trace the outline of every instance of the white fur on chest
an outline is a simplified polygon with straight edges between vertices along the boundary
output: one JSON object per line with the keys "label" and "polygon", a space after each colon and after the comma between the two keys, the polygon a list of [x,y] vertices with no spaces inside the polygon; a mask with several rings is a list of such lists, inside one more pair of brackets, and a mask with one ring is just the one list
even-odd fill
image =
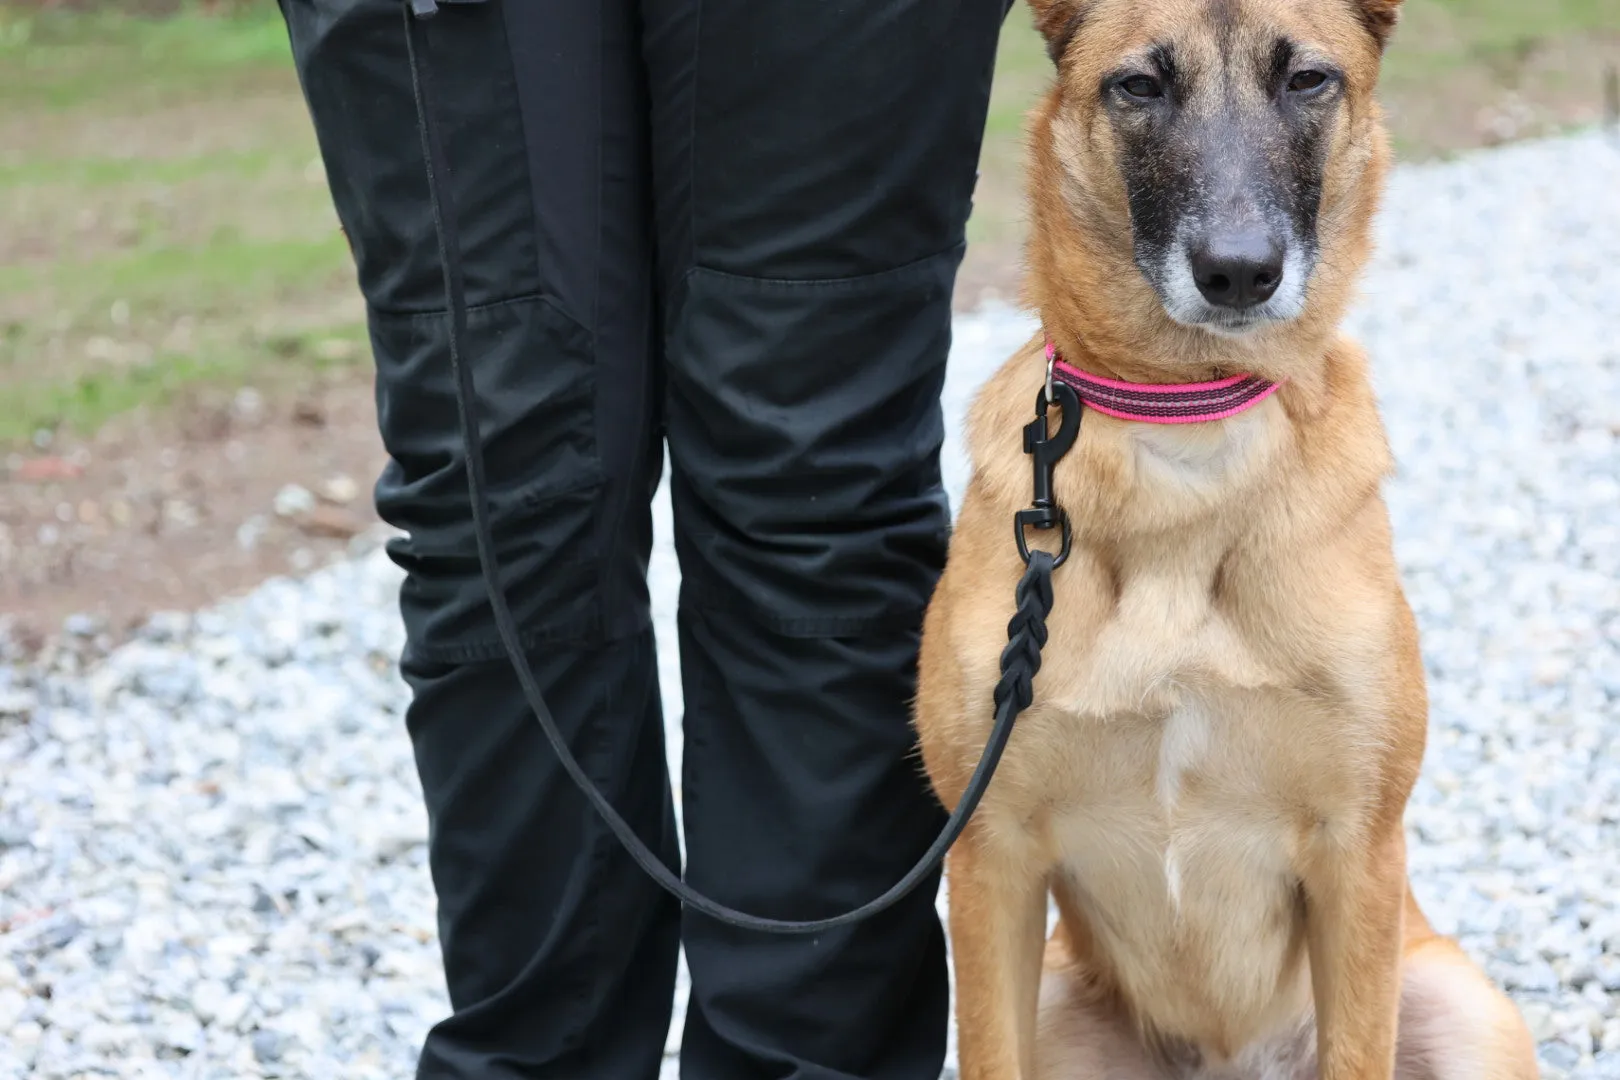
{"label": "white fur on chest", "polygon": [[[1286,792],[1269,790],[1267,751],[1254,733],[1238,731],[1202,700],[1171,690],[1183,700],[1162,719],[1124,718],[1103,722],[1099,766],[1109,778],[1107,793],[1094,792],[1059,814],[1059,851],[1083,862],[1096,858],[1139,865],[1147,855],[1157,866],[1157,898],[1174,911],[1198,899],[1199,881],[1189,879],[1189,859],[1215,863],[1228,871],[1239,865],[1258,879],[1289,877],[1293,837],[1285,822]],[[1107,819],[1112,828],[1093,828],[1099,817]]]}
{"label": "white fur on chest", "polygon": [[1132,423],[1127,432],[1128,444],[1133,452],[1138,485],[1153,489],[1159,497],[1205,499],[1215,494],[1229,494],[1231,484],[1264,467],[1270,459],[1273,446],[1267,412],[1276,405],[1267,401],[1254,409],[1217,423],[1178,425]]}
{"label": "white fur on chest", "polygon": [[1210,718],[1195,704],[1173,711],[1165,722],[1160,744],[1155,789],[1165,820],[1164,874],[1168,894],[1173,908],[1179,912],[1182,902],[1182,871],[1178,847],[1176,820],[1185,775],[1208,758],[1211,733]]}

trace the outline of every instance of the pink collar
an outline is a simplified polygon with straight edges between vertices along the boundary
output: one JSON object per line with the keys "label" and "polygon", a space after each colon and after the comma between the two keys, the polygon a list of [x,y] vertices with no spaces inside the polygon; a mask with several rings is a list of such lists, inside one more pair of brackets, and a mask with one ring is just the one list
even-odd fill
{"label": "pink collar", "polygon": [[1217,381],[1191,384],[1140,384],[1117,381],[1087,373],[1066,363],[1056,351],[1054,344],[1048,341],[1045,351],[1053,376],[1071,387],[1085,406],[1116,418],[1158,424],[1175,424],[1214,421],[1235,416],[1259,404],[1278,390],[1279,385],[1252,375],[1238,375]]}

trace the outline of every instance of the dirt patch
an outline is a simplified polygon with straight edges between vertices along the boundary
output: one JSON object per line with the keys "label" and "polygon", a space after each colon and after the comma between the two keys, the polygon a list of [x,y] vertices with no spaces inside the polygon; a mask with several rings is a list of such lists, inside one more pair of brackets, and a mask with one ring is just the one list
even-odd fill
{"label": "dirt patch", "polygon": [[199,608],[278,574],[304,572],[346,549],[351,537],[378,524],[371,502],[371,485],[385,459],[375,428],[371,379],[353,372],[324,379],[300,393],[267,397],[252,389],[195,391],[157,417],[139,413],[120,418],[91,440],[57,442],[8,455],[0,471],[0,612],[7,612],[8,635],[25,646],[42,643],[71,615],[87,615],[116,640],[154,611]]}
{"label": "dirt patch", "polygon": [[[143,103],[98,103],[47,112],[27,112],[21,107],[0,116],[0,167],[44,169],[61,162],[127,163],[134,170],[147,163],[267,152],[267,148],[309,148],[298,163],[316,160],[308,114],[285,72],[239,74],[227,95],[218,100],[167,103],[155,108]],[[316,174],[314,184],[325,180]]]}
{"label": "dirt patch", "polygon": [[1512,46],[1475,57],[1474,62],[1443,65],[1431,78],[1409,68],[1394,72],[1382,94],[1398,151],[1406,158],[1434,157],[1616,121],[1606,85],[1620,66],[1620,24],[1614,28],[1573,36],[1523,38]]}

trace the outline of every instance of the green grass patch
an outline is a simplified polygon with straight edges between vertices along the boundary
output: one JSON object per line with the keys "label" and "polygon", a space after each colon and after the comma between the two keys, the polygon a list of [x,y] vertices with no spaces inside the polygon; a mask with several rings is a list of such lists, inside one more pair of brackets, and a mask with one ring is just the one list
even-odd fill
{"label": "green grass patch", "polygon": [[1420,33],[1403,31],[1442,18],[1449,21],[1461,55],[1478,55],[1497,50],[1520,48],[1525,41],[1593,31],[1620,31],[1620,5],[1614,0],[1408,0],[1403,16],[1406,23],[1391,47],[1390,54],[1398,63],[1402,57],[1420,54],[1432,46],[1434,40]]}
{"label": "green grass patch", "polygon": [[1009,13],[999,42],[995,78],[986,127],[986,142],[1020,138],[1028,109],[1037,96],[1053,81],[1053,70],[1044,41],[1034,29],[1027,9],[1019,5]]}
{"label": "green grass patch", "polygon": [[[366,358],[363,324],[347,313],[334,318],[329,312],[345,305],[321,304],[323,298],[352,296],[355,282],[342,239],[258,241],[225,227],[196,247],[153,246],[84,264],[59,263],[40,273],[14,268],[0,270],[0,291],[9,306],[39,314],[6,322],[0,341],[0,444],[28,436],[41,427],[91,433],[110,417],[137,406],[162,404],[184,387],[201,382],[295,382],[325,368]],[[333,341],[355,344],[335,349]]]}
{"label": "green grass patch", "polygon": [[[353,288],[353,280],[339,281],[348,267],[348,251],[339,236],[318,240],[250,240],[229,226],[222,226],[202,245],[180,248],[161,243],[161,238],[138,250],[82,264],[58,263],[42,273],[26,268],[0,269],[0,293],[20,294],[31,288],[48,290],[58,300],[83,299],[91,308],[122,300],[136,307],[150,307],[176,314],[209,315],[258,310],[281,299],[343,285]],[[76,305],[48,300],[44,303],[56,310],[72,310]]]}
{"label": "green grass patch", "polygon": [[273,3],[224,14],[205,14],[192,7],[166,18],[136,18],[110,11],[85,13],[0,11],[0,105],[21,108],[60,108],[92,104],[123,110],[222,94],[264,81],[281,82],[292,61],[286,30]]}
{"label": "green grass patch", "polygon": [[1384,62],[1383,88],[1386,97],[1441,93],[1446,89],[1438,80],[1470,71],[1486,83],[1499,84],[1515,82],[1515,73],[1545,44],[1598,32],[1620,35],[1620,0],[1473,0],[1410,0]]}
{"label": "green grass patch", "polygon": [[263,148],[253,150],[212,152],[191,156],[153,159],[122,157],[37,158],[8,164],[0,162],[0,190],[37,186],[69,185],[87,194],[99,189],[125,185],[173,185],[205,177],[248,179],[260,177],[272,168],[293,161],[292,155]]}
{"label": "green grass patch", "polygon": [[203,385],[230,386],[249,384],[273,390],[303,384],[316,374],[356,366],[368,360],[368,344],[362,326],[353,324],[316,333],[289,332],[213,343],[201,353],[165,353],[126,368],[85,370],[71,379],[25,382],[14,388],[0,412],[0,446],[22,444],[42,429],[92,433],[117,416],[141,408],[160,408]]}
{"label": "green grass patch", "polygon": [[[128,410],[161,406],[204,384],[296,387],[333,368],[364,362],[367,356],[349,251],[336,227],[324,182],[308,166],[319,157],[292,68],[285,29],[272,3],[214,16],[190,5],[169,17],[144,19],[107,10],[90,13],[0,11],[0,122],[8,136],[0,154],[0,447],[26,439],[41,428],[89,433]],[[254,111],[245,121],[241,105],[251,97]]]}

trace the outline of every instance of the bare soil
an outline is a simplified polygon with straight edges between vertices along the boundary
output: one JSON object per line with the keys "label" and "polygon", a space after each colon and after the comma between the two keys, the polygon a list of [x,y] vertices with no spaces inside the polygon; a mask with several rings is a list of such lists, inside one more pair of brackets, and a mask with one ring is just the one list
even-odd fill
{"label": "bare soil", "polygon": [[371,504],[371,486],[385,458],[376,430],[370,377],[349,370],[294,394],[263,396],[254,390],[196,392],[156,417],[139,413],[119,418],[89,440],[63,442],[9,455],[0,471],[0,623],[0,630],[26,650],[44,643],[70,615],[89,615],[97,628],[117,640],[155,611],[196,609],[279,574],[303,572],[344,551],[353,537],[379,523]]}

